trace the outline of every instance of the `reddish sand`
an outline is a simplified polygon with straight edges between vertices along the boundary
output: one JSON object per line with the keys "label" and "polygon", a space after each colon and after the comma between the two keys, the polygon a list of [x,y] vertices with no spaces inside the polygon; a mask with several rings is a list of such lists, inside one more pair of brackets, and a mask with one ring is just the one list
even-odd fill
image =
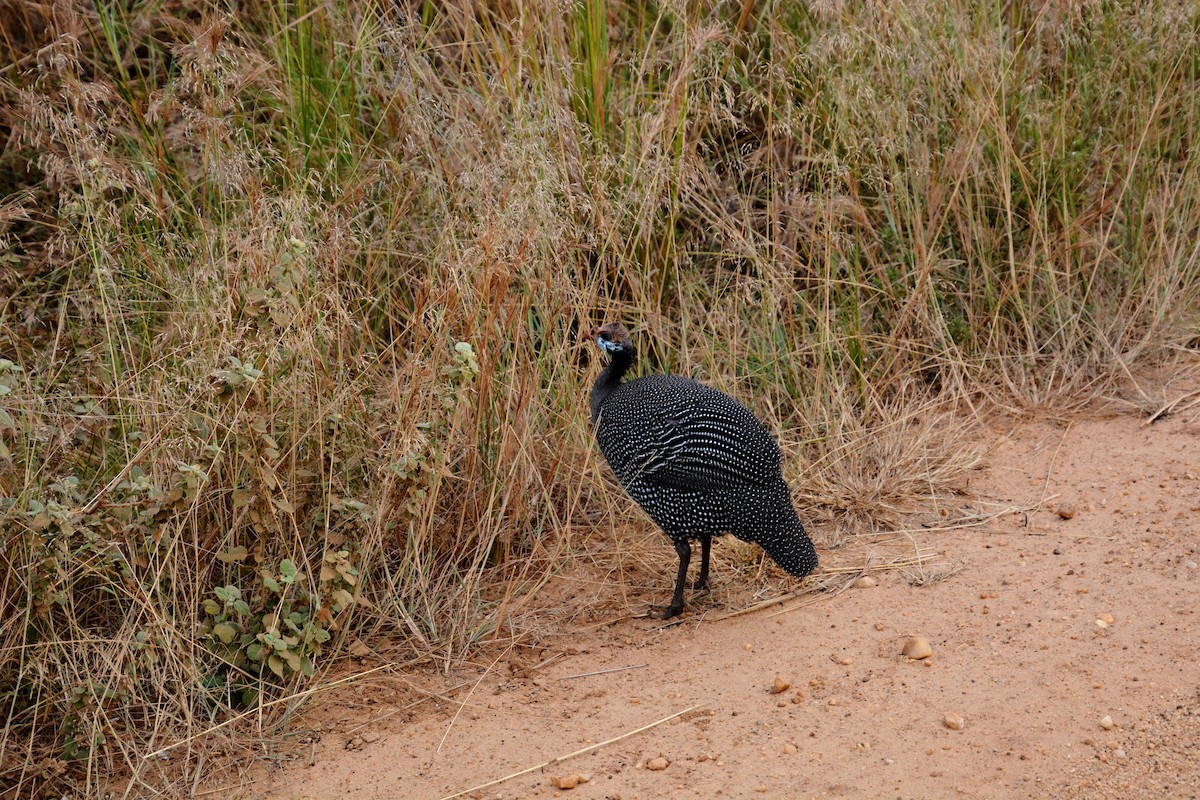
{"label": "reddish sand", "polygon": [[[670,578],[656,586],[610,588],[616,622],[589,628],[573,620],[560,631],[450,671],[363,685],[326,696],[298,727],[312,742],[288,751],[280,769],[253,768],[227,797],[441,799],[462,791],[473,798],[930,798],[1200,797],[1200,628],[1196,610],[1200,573],[1200,407],[1191,401],[1154,424],[1132,413],[1095,413],[1062,421],[995,424],[984,433],[989,455],[963,495],[939,499],[895,536],[860,539],[821,554],[825,568],[862,566],[921,551],[941,554],[922,567],[873,571],[877,586],[807,595],[735,618],[716,618],[756,601],[745,593],[731,602],[734,575],[714,568],[714,594],[693,598],[677,625],[637,616],[669,595]],[[900,655],[911,635],[928,639],[933,656],[915,662]],[[480,785],[601,742],[596,749],[478,790]],[[551,780],[577,774],[591,778],[573,789],[557,789]],[[674,573],[673,551],[663,538],[664,575]],[[412,683],[442,696],[421,704]],[[963,718],[960,731],[946,727],[947,713]],[[658,771],[646,766],[661,755],[670,765]],[[953,525],[998,513],[972,528]],[[776,675],[792,686],[775,695]],[[1167,400],[1185,393],[1167,387]]]}

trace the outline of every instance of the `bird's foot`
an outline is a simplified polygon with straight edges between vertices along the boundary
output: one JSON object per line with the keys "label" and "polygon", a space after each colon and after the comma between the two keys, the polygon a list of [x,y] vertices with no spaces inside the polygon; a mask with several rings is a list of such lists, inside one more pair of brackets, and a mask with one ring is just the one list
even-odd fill
{"label": "bird's foot", "polygon": [[663,620],[668,620],[679,614],[683,608],[683,603],[676,605],[662,605],[652,604],[648,613],[651,617]]}
{"label": "bird's foot", "polygon": [[710,584],[707,578],[702,579],[698,579],[692,584],[693,591],[697,592],[708,591],[710,588]]}

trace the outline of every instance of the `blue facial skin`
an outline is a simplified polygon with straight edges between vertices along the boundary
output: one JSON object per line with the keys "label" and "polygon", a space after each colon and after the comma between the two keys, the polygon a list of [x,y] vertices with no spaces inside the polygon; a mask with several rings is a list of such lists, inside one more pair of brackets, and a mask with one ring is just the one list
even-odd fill
{"label": "blue facial skin", "polygon": [[617,343],[613,341],[604,339],[603,337],[597,337],[597,345],[601,350],[612,351],[617,351],[621,349],[621,346]]}

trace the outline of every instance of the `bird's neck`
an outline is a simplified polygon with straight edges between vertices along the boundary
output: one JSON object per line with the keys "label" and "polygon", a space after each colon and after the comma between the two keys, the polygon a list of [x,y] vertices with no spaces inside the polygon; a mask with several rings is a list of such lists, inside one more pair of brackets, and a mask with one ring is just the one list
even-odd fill
{"label": "bird's neck", "polygon": [[600,408],[611,392],[620,385],[624,376],[636,361],[636,353],[630,350],[611,352],[610,361],[594,382],[590,395],[591,415],[593,424],[598,419]]}

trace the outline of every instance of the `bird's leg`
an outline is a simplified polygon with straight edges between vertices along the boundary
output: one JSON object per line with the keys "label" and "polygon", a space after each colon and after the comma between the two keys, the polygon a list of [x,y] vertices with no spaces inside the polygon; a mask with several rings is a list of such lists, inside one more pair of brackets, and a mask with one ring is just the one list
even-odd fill
{"label": "bird's leg", "polygon": [[675,541],[675,547],[680,560],[680,564],[672,600],[668,606],[664,607],[657,605],[651,605],[652,615],[664,620],[669,619],[680,613],[684,606],[683,593],[691,555],[691,547],[687,538]]}
{"label": "bird's leg", "polygon": [[701,539],[702,552],[700,573],[693,585],[693,590],[697,592],[707,590],[709,587],[708,577],[709,569],[709,561],[712,539],[711,534],[705,534]]}

